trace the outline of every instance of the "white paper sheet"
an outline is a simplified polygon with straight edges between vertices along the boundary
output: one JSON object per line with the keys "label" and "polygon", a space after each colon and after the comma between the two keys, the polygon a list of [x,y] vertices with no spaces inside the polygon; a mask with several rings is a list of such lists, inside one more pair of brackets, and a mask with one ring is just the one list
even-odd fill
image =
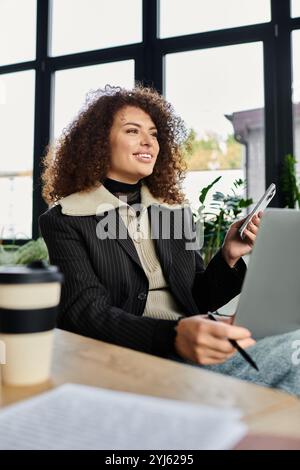
{"label": "white paper sheet", "polygon": [[0,412],[0,450],[23,449],[60,449],[83,450],[94,449],[117,450],[164,449],[168,450],[227,449],[235,445],[246,433],[246,426],[240,422],[240,412],[235,409],[216,408],[183,402],[133,394],[74,384],[67,384],[33,398],[5,408]]}

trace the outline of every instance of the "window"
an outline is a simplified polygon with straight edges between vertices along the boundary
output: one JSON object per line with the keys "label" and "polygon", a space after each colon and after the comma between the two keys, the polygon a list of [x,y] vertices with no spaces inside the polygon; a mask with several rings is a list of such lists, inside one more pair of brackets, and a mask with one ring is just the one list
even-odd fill
{"label": "window", "polygon": [[160,38],[169,37],[222,29],[266,22],[270,21],[271,17],[270,6],[270,0],[177,0],[160,0]]}
{"label": "window", "polygon": [[34,95],[35,77],[34,70],[29,71],[0,75],[3,94],[0,106],[0,127],[1,131],[0,148],[1,159],[0,168],[0,211],[1,215],[0,230],[0,238],[31,238],[32,234],[32,180],[33,158]]}
{"label": "window", "polygon": [[172,54],[166,55],[166,95],[168,100],[173,103],[178,114],[183,117],[190,131],[189,138],[192,144],[192,151],[187,157],[188,171],[184,188],[193,206],[198,207],[199,203],[198,197],[202,188],[212,182],[217,176],[222,175],[221,180],[215,188],[226,193],[235,179],[248,177],[248,194],[256,200],[265,189],[264,126],[263,58],[262,43],[253,43]]}
{"label": "window", "polygon": [[35,60],[36,34],[36,0],[0,0],[0,65]]}
{"label": "window", "polygon": [[294,152],[297,162],[297,171],[300,176],[300,58],[300,30],[298,30],[293,32],[292,37],[293,63],[293,92],[292,96],[293,104],[293,121],[294,143]]}
{"label": "window", "polygon": [[55,80],[54,119],[54,137],[56,138],[60,135],[63,128],[69,124],[78,113],[84,103],[87,92],[104,87],[106,84],[123,86],[126,88],[132,88],[134,85],[134,61],[131,60],[86,67],[83,67],[59,71],[55,73]]}
{"label": "window", "polygon": [[[249,195],[256,199],[271,182],[277,183],[277,192],[272,204],[281,204],[280,169],[284,155],[294,152],[300,163],[299,112],[299,62],[300,0],[127,0],[0,0],[0,207],[1,213],[0,234],[6,238],[39,236],[38,217],[47,207],[41,197],[40,160],[50,140],[58,137],[78,113],[88,92],[109,84],[131,87],[135,81],[149,85],[163,92],[192,130],[190,137],[195,152],[188,162],[189,172],[185,183],[188,196],[197,205],[195,198],[201,187],[222,171],[223,190],[227,192],[235,175],[247,176]],[[291,103],[286,103],[291,94],[290,68],[291,46],[287,38],[292,34],[293,106],[293,130]],[[286,16],[290,2],[291,18]]]}
{"label": "window", "polygon": [[291,16],[294,17],[299,17],[300,15],[300,0],[291,0]]}
{"label": "window", "polygon": [[68,54],[103,48],[112,47],[139,42],[142,40],[142,0],[132,0],[128,1],[112,0],[52,0],[52,38],[50,52],[52,56]]}

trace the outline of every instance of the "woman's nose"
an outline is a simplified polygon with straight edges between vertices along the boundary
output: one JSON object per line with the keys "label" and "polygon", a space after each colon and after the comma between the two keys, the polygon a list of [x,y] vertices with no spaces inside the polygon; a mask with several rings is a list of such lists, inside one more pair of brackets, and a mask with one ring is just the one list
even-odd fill
{"label": "woman's nose", "polygon": [[143,145],[150,146],[151,144],[151,136],[147,135],[149,134],[144,134],[142,135],[141,136],[141,144]]}

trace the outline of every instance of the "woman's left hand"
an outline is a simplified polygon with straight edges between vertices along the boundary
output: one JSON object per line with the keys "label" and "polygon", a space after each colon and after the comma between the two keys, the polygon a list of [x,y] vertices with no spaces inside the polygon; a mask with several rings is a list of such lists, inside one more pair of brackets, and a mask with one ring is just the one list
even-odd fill
{"label": "woman's left hand", "polygon": [[251,221],[247,226],[244,232],[244,239],[241,238],[238,230],[244,222],[246,218],[238,221],[232,224],[227,233],[222,247],[222,253],[224,258],[229,265],[229,266],[233,267],[241,257],[251,252],[254,245],[262,216],[262,212],[258,213],[260,214],[254,216]]}

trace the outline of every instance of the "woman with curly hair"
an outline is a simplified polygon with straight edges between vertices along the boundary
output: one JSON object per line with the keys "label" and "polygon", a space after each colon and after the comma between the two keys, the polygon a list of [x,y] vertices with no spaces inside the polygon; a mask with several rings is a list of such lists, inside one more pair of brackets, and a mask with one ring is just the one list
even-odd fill
{"label": "woman with curly hair", "polygon": [[[222,248],[205,269],[197,244],[191,210],[181,190],[184,167],[181,146],[185,133],[183,121],[175,115],[172,107],[161,95],[149,88],[137,87],[131,90],[108,86],[93,95],[77,118],[64,132],[54,149],[50,149],[44,160],[44,197],[51,207],[40,219],[40,227],[48,248],[51,262],[59,266],[65,276],[58,322],[58,327],[83,335],[159,356],[188,361],[205,366],[231,364],[235,351],[227,338],[239,340],[239,344],[245,348],[255,343],[248,329],[204,318],[206,313],[223,305],[240,292],[246,269],[241,257],[252,250],[261,217],[256,217],[245,232],[244,241],[238,236],[238,228],[244,221],[235,222],[228,231]],[[249,365],[243,377],[237,364],[225,372],[252,380]]]}

